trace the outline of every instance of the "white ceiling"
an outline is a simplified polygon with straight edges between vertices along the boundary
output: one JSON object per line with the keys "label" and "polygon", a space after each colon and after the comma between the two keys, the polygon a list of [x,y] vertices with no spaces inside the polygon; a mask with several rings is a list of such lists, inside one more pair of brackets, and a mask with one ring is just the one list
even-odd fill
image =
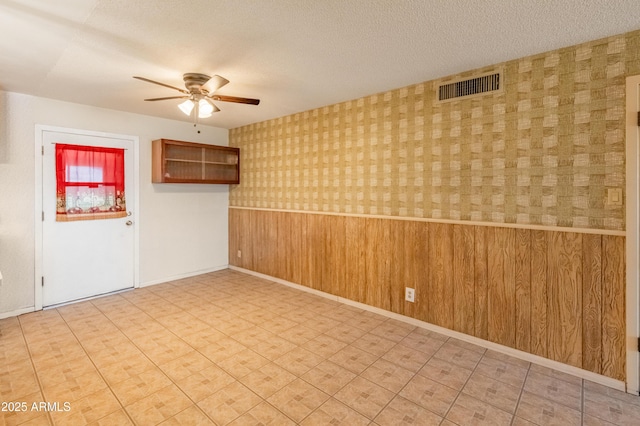
{"label": "white ceiling", "polygon": [[179,101],[143,102],[144,98],[180,95],[170,89],[133,79],[134,74],[183,88],[182,73],[191,72],[218,74],[232,81],[217,93],[262,99],[259,106],[218,102],[221,111],[202,123],[223,128],[232,128],[413,84],[504,61],[625,32],[640,28],[640,8],[636,0],[219,0],[0,0],[0,90],[15,92],[184,121],[190,121],[176,107]]}

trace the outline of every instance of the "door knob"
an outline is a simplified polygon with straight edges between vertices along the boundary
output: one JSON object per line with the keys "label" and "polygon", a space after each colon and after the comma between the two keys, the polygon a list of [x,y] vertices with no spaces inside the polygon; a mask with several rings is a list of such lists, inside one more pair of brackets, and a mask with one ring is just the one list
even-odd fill
{"label": "door knob", "polygon": [[126,223],[127,226],[130,226],[134,223],[130,220],[128,220]]}

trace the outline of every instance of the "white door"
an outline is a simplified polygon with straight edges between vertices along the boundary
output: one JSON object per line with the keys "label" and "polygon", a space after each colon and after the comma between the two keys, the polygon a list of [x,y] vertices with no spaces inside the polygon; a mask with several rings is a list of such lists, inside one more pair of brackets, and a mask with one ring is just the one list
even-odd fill
{"label": "white door", "polygon": [[[42,263],[43,273],[42,296],[44,307],[133,287],[135,278],[134,251],[135,202],[134,189],[134,150],[132,139],[107,137],[69,132],[44,130],[42,134],[43,151],[42,188],[43,225],[42,230]],[[62,222],[56,222],[56,164],[55,147],[57,143],[125,149],[125,174],[126,208],[131,214],[125,217],[96,220],[86,220]]]}

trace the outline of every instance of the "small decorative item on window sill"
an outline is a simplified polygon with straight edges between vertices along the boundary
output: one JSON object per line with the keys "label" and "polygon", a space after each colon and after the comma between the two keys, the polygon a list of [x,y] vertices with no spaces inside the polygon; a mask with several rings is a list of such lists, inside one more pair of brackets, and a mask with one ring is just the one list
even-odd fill
{"label": "small decorative item on window sill", "polygon": [[109,148],[62,144],[56,144],[56,180],[57,184],[56,221],[69,221],[107,219],[127,216],[124,181],[124,149]]}

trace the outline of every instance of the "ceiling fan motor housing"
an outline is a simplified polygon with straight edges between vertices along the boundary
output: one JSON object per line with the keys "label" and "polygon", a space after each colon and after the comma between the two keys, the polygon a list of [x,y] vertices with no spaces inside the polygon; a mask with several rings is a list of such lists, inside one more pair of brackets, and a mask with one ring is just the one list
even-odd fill
{"label": "ceiling fan motor housing", "polygon": [[210,80],[210,76],[204,74],[196,73],[184,73],[183,78],[187,90],[192,93],[194,92],[199,93],[201,92],[201,87],[205,84]]}

